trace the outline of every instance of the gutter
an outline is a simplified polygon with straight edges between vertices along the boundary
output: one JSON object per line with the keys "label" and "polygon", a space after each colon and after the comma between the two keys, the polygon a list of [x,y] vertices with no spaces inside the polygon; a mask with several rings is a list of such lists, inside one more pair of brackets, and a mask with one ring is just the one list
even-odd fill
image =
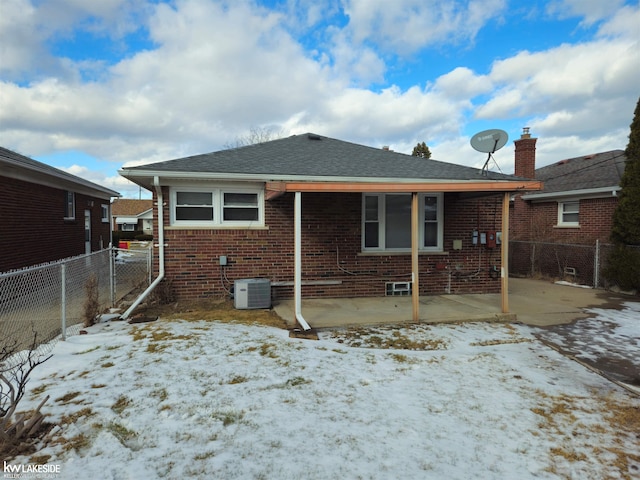
{"label": "gutter", "polygon": [[294,293],[295,317],[302,328],[307,331],[312,329],[302,315],[301,307],[302,289],[302,272],[301,263],[302,259],[301,250],[301,219],[302,207],[301,192],[296,191],[294,201]]}
{"label": "gutter", "polygon": [[163,207],[164,203],[162,191],[159,182],[159,177],[154,175],[153,184],[157,194],[158,226],[158,237],[159,257],[159,272],[157,277],[149,286],[120,317],[123,320],[128,319],[131,314],[138,306],[156,287],[164,278],[165,274],[164,235],[163,212]]}
{"label": "gutter", "polygon": [[540,201],[551,199],[559,199],[575,197],[586,198],[603,198],[616,197],[618,192],[622,190],[619,185],[617,186],[603,187],[587,189],[573,190],[568,190],[555,192],[541,193],[535,193],[525,194],[521,197],[523,200]]}

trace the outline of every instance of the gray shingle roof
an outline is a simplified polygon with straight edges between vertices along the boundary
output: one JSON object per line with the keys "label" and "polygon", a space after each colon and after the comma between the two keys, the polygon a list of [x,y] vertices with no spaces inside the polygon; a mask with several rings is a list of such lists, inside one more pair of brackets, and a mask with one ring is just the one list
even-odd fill
{"label": "gray shingle roof", "polygon": [[619,186],[624,169],[626,158],[623,150],[614,150],[596,154],[563,160],[536,170],[536,179],[544,181],[544,190],[540,194],[590,189]]}
{"label": "gray shingle roof", "polygon": [[137,172],[151,171],[168,174],[172,172],[191,173],[195,176],[200,173],[250,174],[264,176],[272,176],[276,179],[280,176],[298,176],[302,179],[310,177],[361,178],[385,178],[394,179],[479,181],[484,180],[516,180],[513,176],[490,172],[484,178],[479,169],[428,159],[428,160],[387,150],[369,147],[314,134],[308,133],[258,144],[123,169],[122,174],[126,177]]}
{"label": "gray shingle roof", "polygon": [[101,198],[107,198],[120,196],[121,195],[117,192],[79,177],[63,171],[0,146],[0,163],[2,166],[0,173],[12,178],[22,178],[37,184],[51,185],[60,188],[76,191],[83,191]]}

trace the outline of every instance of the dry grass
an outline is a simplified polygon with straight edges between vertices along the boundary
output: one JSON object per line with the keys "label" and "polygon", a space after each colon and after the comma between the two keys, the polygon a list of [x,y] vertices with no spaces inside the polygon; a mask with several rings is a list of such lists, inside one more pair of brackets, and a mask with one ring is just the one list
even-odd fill
{"label": "dry grass", "polygon": [[185,302],[178,302],[167,305],[154,305],[135,312],[150,316],[158,316],[164,320],[207,321],[217,321],[244,324],[259,324],[283,329],[287,329],[287,323],[271,309],[257,309],[241,310],[235,309],[232,301],[219,299]]}
{"label": "dry grass", "polygon": [[78,396],[81,395],[81,392],[70,392],[59,398],[55,399],[55,401],[60,403],[63,404],[74,403],[78,403],[76,402],[72,402],[73,399]]}
{"label": "dry grass", "polygon": [[477,342],[470,343],[471,346],[489,346],[506,344],[529,343],[533,342],[533,339],[521,338],[515,338],[513,339],[489,340]]}
{"label": "dry grass", "polygon": [[396,326],[372,327],[357,327],[346,329],[335,330],[331,335],[336,338],[338,343],[343,343],[349,346],[354,347],[403,350],[425,351],[436,350],[445,350],[449,347],[444,340],[436,338],[422,339],[417,339],[412,336],[409,330],[402,326]]}
{"label": "dry grass", "polygon": [[124,412],[125,409],[130,405],[131,401],[130,399],[123,395],[121,395],[111,407],[111,408],[115,413],[119,415]]}
{"label": "dry grass", "polygon": [[62,416],[59,423],[61,425],[73,424],[77,422],[77,420],[83,417],[90,417],[96,414],[90,409],[92,408],[86,407],[74,413]]}
{"label": "dry grass", "polygon": [[[537,393],[541,399],[541,405],[531,410],[541,417],[536,435],[543,434],[556,439],[556,446],[549,450],[551,464],[547,471],[570,478],[569,473],[559,472],[558,460],[573,463],[596,459],[599,464],[608,465],[612,473],[612,478],[621,478],[629,480],[640,475],[638,468],[640,457],[637,447],[640,441],[640,406],[636,404],[621,402],[610,397],[603,397],[595,390],[591,397],[574,397],[566,395],[550,396],[538,391]],[[596,423],[588,424],[577,422],[575,411],[591,416],[603,415],[608,426]],[[609,431],[613,438],[607,445],[595,444],[590,439]]]}

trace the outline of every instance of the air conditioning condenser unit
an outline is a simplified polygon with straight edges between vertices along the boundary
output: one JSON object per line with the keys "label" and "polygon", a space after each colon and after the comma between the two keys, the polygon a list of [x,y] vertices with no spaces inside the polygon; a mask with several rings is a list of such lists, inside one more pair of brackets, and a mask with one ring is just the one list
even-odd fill
{"label": "air conditioning condenser unit", "polygon": [[257,278],[255,279],[247,279],[235,280],[234,285],[234,307],[237,309],[259,309],[271,307],[271,287],[269,279],[263,279]]}

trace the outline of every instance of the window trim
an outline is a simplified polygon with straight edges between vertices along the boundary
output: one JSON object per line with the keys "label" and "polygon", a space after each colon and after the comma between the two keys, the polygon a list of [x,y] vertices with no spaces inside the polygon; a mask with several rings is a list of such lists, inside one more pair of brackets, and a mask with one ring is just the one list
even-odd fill
{"label": "window trim", "polygon": [[75,220],[76,203],[75,192],[66,190],[64,198],[65,203],[64,208],[64,220]]}
{"label": "window trim", "polygon": [[[362,199],[361,222],[361,251],[364,253],[380,252],[397,253],[407,253],[411,252],[411,248],[386,248],[385,243],[386,239],[385,234],[386,208],[385,195],[406,195],[411,196],[411,194],[401,193],[362,193]],[[419,222],[419,252],[442,252],[444,243],[444,195],[441,191],[440,193],[418,193]],[[366,197],[378,197],[378,237],[380,246],[376,247],[365,247]],[[437,200],[437,242],[435,246],[425,246],[424,230],[425,216],[424,199],[427,197],[435,197]]]}
{"label": "window trim", "polygon": [[[228,227],[241,228],[259,227],[264,225],[264,189],[261,187],[222,185],[206,186],[201,187],[185,186],[170,187],[170,226],[175,227],[222,228]],[[176,219],[177,195],[180,192],[191,192],[212,193],[212,200],[213,220],[180,220]],[[253,194],[257,195],[258,220],[224,220],[224,193],[236,193]]]}
{"label": "window trim", "polygon": [[110,223],[110,205],[108,204],[101,204],[101,222],[104,223]]}
{"label": "window trim", "polygon": [[[579,221],[580,209],[580,200],[571,200],[567,201],[558,201],[558,211],[557,226],[562,227],[579,227],[580,225]],[[565,221],[564,216],[567,214],[578,214],[578,220],[574,222],[572,221]],[[565,211],[565,207],[570,204],[578,205],[576,211]]]}

